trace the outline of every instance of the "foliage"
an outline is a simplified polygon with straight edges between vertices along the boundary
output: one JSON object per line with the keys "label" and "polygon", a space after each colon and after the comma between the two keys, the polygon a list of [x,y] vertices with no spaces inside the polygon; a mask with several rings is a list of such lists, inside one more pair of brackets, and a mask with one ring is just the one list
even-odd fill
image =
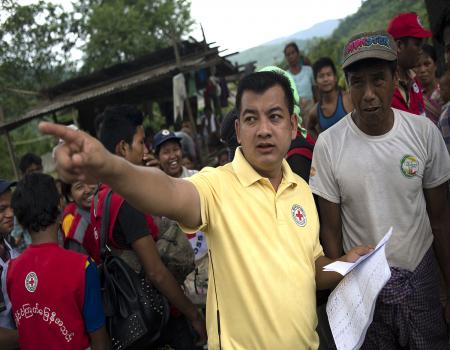
{"label": "foliage", "polygon": [[189,32],[193,22],[190,16],[190,2],[186,0],[112,0],[108,1],[96,0],[81,0],[75,7],[74,25],[77,29],[80,36],[87,42],[83,48],[84,58],[83,70],[88,72],[122,62],[132,60],[144,54],[169,45],[172,37],[178,39]]}
{"label": "foliage", "polygon": [[[65,11],[63,7],[48,1],[40,0],[30,5],[21,5],[15,0],[0,0],[0,105],[7,121],[19,117],[38,103],[45,100],[45,89],[72,77],[76,74],[88,72],[132,59],[168,44],[171,38],[178,39],[188,33],[193,23],[190,14],[190,0],[78,0],[71,11]],[[52,141],[41,138],[34,121],[14,131],[10,134],[18,156],[30,151],[40,154],[50,151]],[[4,136],[0,135],[0,177],[13,177]],[[74,48],[81,49],[83,56],[83,65],[71,59]],[[23,140],[35,140],[31,144]],[[82,66],[82,72],[77,71]]]}
{"label": "foliage", "polygon": [[[0,97],[0,102],[7,120],[18,116],[35,104],[39,96],[37,92],[44,88],[54,84],[65,78],[73,69],[69,59],[70,50],[74,46],[76,39],[70,34],[71,30],[70,25],[71,21],[69,14],[65,13],[60,5],[55,5],[41,0],[34,4],[23,7],[14,1],[3,0],[1,4],[0,51],[0,86],[2,90]],[[29,92],[24,94],[17,90]]]}
{"label": "foliage", "polygon": [[360,32],[382,30],[386,29],[391,18],[400,13],[409,12],[414,12],[418,13],[424,26],[429,28],[429,23],[424,0],[398,0],[394,1],[384,0],[365,0],[362,4],[359,10],[354,14],[345,18],[329,38],[321,39],[316,39],[308,43],[305,50],[312,63],[320,57],[329,56],[339,67],[341,60],[342,50],[345,43],[352,35]]}
{"label": "foliage", "polygon": [[[278,65],[284,62],[284,55],[283,51],[286,43],[288,43],[283,41],[272,45],[261,45],[244,51],[233,57],[232,56],[232,60],[239,64],[245,64],[252,61],[257,61],[256,65],[258,69],[270,65]],[[287,42],[292,42],[292,41],[296,42],[300,50],[303,50],[306,46],[307,40],[290,40]]]}

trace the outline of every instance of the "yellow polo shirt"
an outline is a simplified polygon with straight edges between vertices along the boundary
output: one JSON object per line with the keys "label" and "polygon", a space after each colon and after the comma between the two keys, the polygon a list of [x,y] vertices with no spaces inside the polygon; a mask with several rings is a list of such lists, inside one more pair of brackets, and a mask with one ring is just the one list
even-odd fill
{"label": "yellow polo shirt", "polygon": [[261,176],[252,168],[238,148],[233,163],[217,168],[206,168],[188,179],[194,184],[200,194],[202,226],[194,228],[182,227],[187,233],[201,230],[206,233],[213,268],[209,264],[209,282],[207,300],[207,324],[209,349],[219,349],[217,305],[220,313],[220,336],[222,349],[268,350],[295,349],[318,349],[318,337],[315,330],[317,324],[315,290],[315,259],[324,254],[319,241],[319,221],[312,194],[306,182],[292,172],[286,161],[282,163],[283,179],[276,193],[268,179]]}

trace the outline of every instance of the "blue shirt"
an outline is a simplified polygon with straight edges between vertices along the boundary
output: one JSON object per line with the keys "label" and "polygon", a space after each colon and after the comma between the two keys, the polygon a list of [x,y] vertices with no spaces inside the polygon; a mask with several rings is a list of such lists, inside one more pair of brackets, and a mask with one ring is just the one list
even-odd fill
{"label": "blue shirt", "polygon": [[105,317],[102,300],[99,277],[95,263],[89,258],[86,264],[85,283],[85,292],[83,310],[83,315],[87,332],[91,333],[101,328],[105,323]]}

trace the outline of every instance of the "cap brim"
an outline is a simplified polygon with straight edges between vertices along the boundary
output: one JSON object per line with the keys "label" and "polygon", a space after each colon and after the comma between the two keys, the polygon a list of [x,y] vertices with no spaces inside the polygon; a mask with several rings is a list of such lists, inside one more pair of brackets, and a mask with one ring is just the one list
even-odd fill
{"label": "cap brim", "polygon": [[432,32],[427,30],[419,30],[421,31],[417,31],[417,32],[414,36],[414,37],[421,38],[427,38],[432,37]]}
{"label": "cap brim", "polygon": [[0,185],[0,195],[2,194],[9,189],[17,184],[17,182],[15,181],[10,181],[6,182],[6,181],[1,184]]}
{"label": "cap brim", "polygon": [[376,59],[380,59],[388,61],[393,61],[397,60],[397,55],[394,53],[390,51],[379,49],[377,50],[369,50],[361,52],[356,52],[353,54],[347,57],[345,61],[343,61],[342,66],[343,69],[347,67],[356,62],[366,59],[374,58]]}
{"label": "cap brim", "polygon": [[153,145],[154,150],[155,149],[160,146],[166,142],[174,140],[180,142],[181,142],[182,138],[177,136],[172,136],[174,137],[169,137],[165,139],[164,139],[158,143]]}

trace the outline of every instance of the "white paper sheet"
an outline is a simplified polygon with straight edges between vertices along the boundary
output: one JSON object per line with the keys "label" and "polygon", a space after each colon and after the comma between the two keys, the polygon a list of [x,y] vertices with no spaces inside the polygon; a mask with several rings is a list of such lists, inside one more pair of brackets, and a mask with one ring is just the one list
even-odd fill
{"label": "white paper sheet", "polygon": [[368,257],[358,264],[353,269],[340,283],[330,295],[326,308],[331,330],[338,350],[344,350],[359,349],[363,342],[368,328],[372,321],[377,297],[379,293],[390,278],[391,274],[385,255],[385,244],[393,230],[390,230],[387,239]]}
{"label": "white paper sheet", "polygon": [[365,255],[360,257],[356,262],[352,263],[337,261],[327,265],[323,267],[323,271],[333,271],[339,273],[344,276],[354,269],[357,266],[369,257],[386,244],[390,237],[391,237],[393,228],[391,227],[385,235],[376,246],[373,251]]}

